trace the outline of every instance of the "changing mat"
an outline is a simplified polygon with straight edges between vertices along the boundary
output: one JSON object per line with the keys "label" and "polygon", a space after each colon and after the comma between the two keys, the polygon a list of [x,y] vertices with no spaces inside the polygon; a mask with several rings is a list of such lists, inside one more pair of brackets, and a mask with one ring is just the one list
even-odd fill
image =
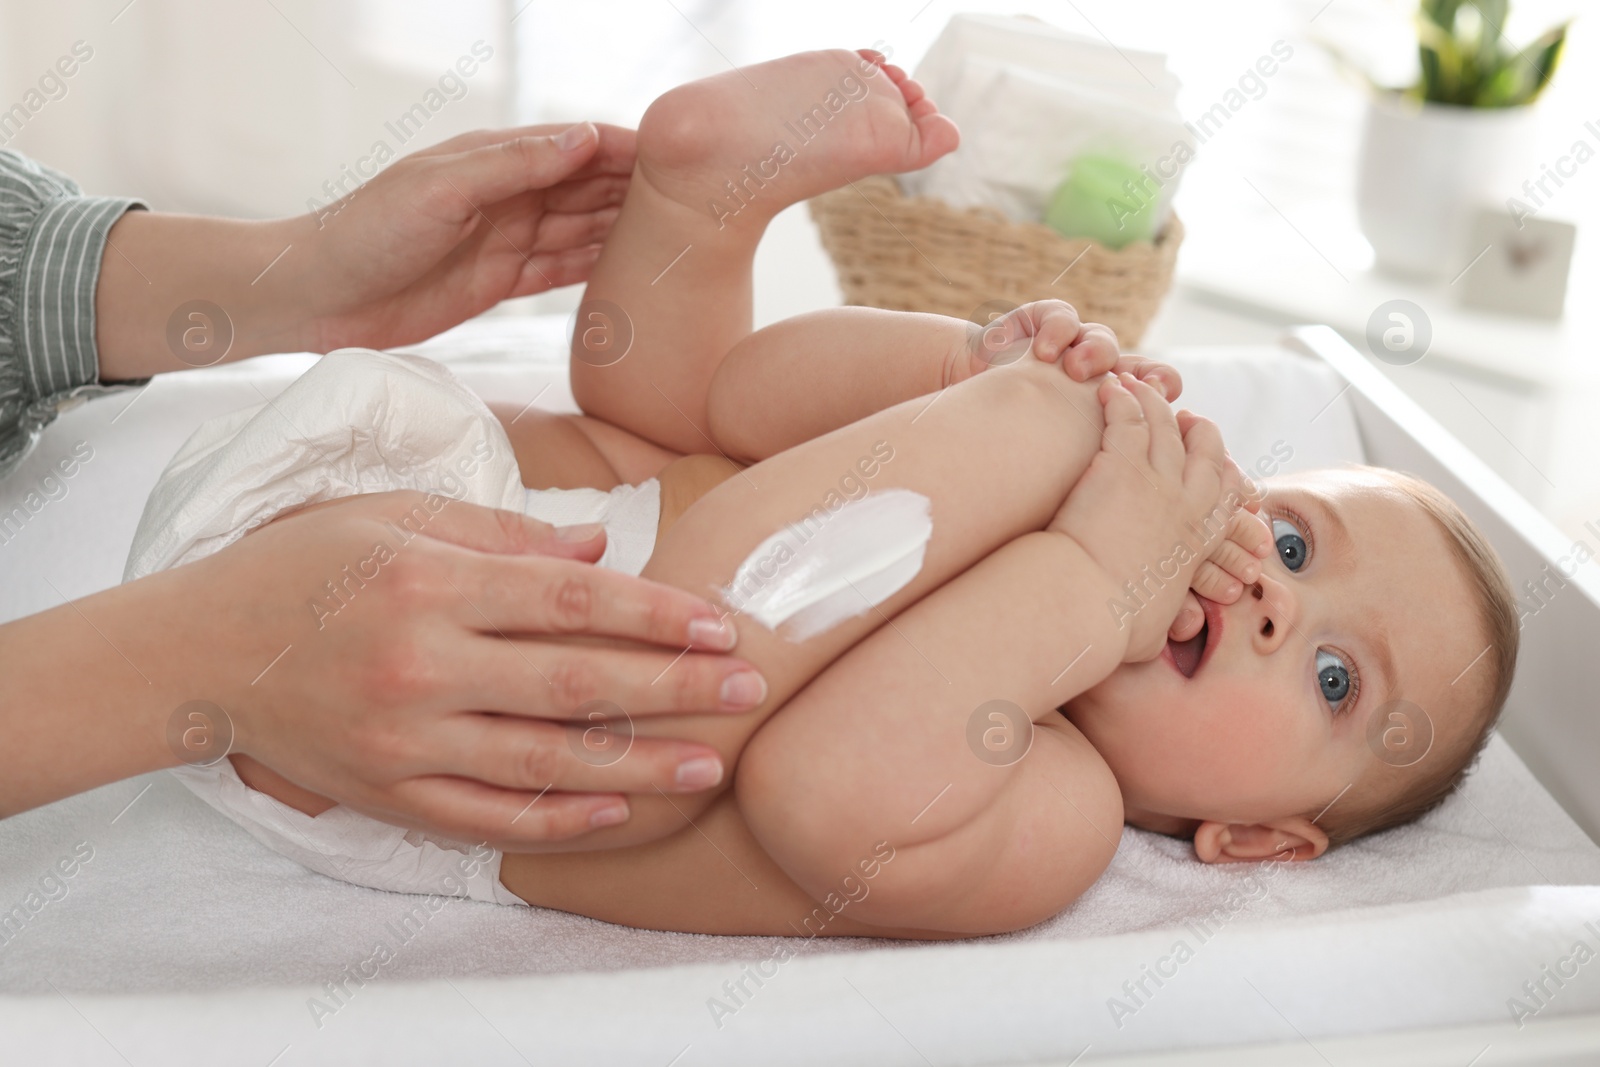
{"label": "changing mat", "polygon": [[[1273,1008],[1233,1004],[1261,1018],[1238,1039],[1296,1038],[1285,1018],[1308,1035],[1349,1031],[1359,1006],[1370,1029],[1405,1025],[1407,1019],[1479,1021],[1534,977],[1549,946],[1585,935],[1579,915],[1600,915],[1600,891],[1514,888],[1600,885],[1600,853],[1498,737],[1459,793],[1422,821],[1358,841],[1312,863],[1269,867],[1199,865],[1184,842],[1128,828],[1109,871],[1077,904],[1036,928],[963,946],[861,940],[716,937],[632,930],[557,912],[457,901],[418,910],[422,898],[363,889],[317,875],[269,851],[162,773],[122,782],[0,822],[0,914],[0,992],[38,995],[0,1002],[0,1030],[47,1017],[82,1031],[51,1055],[71,1063],[76,1049],[113,1063],[107,1042],[133,1062],[176,1062],[166,1037],[174,1024],[215,1041],[231,1034],[243,1062],[375,1062],[412,1032],[432,1012],[459,1025],[460,1049],[492,1048],[483,1062],[577,1063],[580,1029],[630,1063],[796,1062],[801,1044],[773,1050],[772,1033],[802,1034],[822,982],[855,981],[860,1019],[840,1020],[849,1033],[877,1028],[834,1062],[973,1062],[972,1043],[936,1043],[950,1028],[951,990],[1014,990],[1017,999],[989,1004],[969,1028],[1000,1047],[1071,1058],[1093,1040],[1096,1054],[1177,1045],[1204,1014],[1216,968],[1239,953],[1261,952],[1256,984]],[[77,440],[92,440],[96,452],[72,485],[9,544],[3,618],[38,610],[115,582],[148,488],[178,446],[202,419],[276,395],[314,357],[280,357],[157,379],[144,392],[100,398],[62,416],[0,496],[4,508]],[[1235,457],[1248,469],[1272,457],[1282,470],[1361,458],[1361,445],[1342,382],[1324,366],[1277,348],[1181,355],[1187,404],[1218,419]],[[451,369],[487,399],[569,406],[555,322],[517,328],[493,319],[418,350],[435,359],[470,354]],[[1135,1001],[1120,989],[1169,952],[1176,937],[1207,944],[1186,988]],[[1369,933],[1374,962],[1434,984],[1380,1010],[1349,983]],[[775,986],[720,1020],[707,1003],[783,947],[797,954]],[[926,953],[921,1001],[879,961]],[[1094,1019],[1093,1031],[1060,1031],[1054,1018],[1030,1015],[1057,996],[1061,1018]],[[195,998],[152,1002],[98,999],[91,993],[184,991]],[[1593,1009],[1596,997],[1573,987],[1548,1014]],[[1340,986],[1322,987],[1313,971],[1285,976],[1305,948],[1308,968],[1326,965]],[[381,943],[387,957],[364,986],[342,978],[371,960]],[[572,973],[677,967],[656,977]],[[758,1056],[750,1042],[761,1019],[775,1020]],[[1119,997],[1131,1012],[1116,1027],[1109,1001]],[[467,980],[522,975],[516,986]],[[640,1024],[622,1026],[636,997]],[[212,1062],[201,1043],[192,1061]],[[1229,996],[1251,996],[1236,980]],[[557,985],[531,976],[566,975]]]}

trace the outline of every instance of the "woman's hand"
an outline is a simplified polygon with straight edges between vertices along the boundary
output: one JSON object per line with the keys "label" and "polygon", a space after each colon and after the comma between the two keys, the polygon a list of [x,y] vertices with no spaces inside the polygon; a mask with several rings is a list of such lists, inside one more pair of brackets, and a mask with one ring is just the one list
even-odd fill
{"label": "woman's hand", "polygon": [[585,123],[468,133],[395,162],[354,192],[300,221],[308,246],[300,287],[312,315],[305,347],[318,353],[349,345],[380,348],[420,341],[508,299],[585,281],[624,199],[634,160],[634,132],[610,126]]}
{"label": "woman's hand", "polygon": [[276,352],[325,351],[344,346],[386,347],[422,341],[507,299],[585,281],[625,196],[634,157],[633,131],[585,123],[469,133],[396,161],[341,199],[304,215],[264,222],[130,210],[109,231],[95,294],[96,333],[101,381],[116,381]]}
{"label": "woman's hand", "polygon": [[[210,599],[213,618],[233,616],[235,633],[290,651],[265,677],[253,683],[230,674],[211,683],[215,698],[236,720],[237,748],[305,787],[383,820],[427,827],[504,847],[568,837],[627,819],[622,792],[693,791],[714,781],[681,782],[677,770],[690,760],[717,759],[711,746],[636,738],[624,750],[592,752],[584,744],[591,701],[605,701],[633,716],[673,711],[742,711],[757,700],[728,705],[720,695],[729,676],[753,669],[741,661],[686,649],[725,651],[735,638],[710,605],[680,590],[593,568],[605,537],[565,542],[535,519],[399,491],[334,502],[275,521],[224,552],[193,565],[197,596]],[[373,542],[395,543],[391,526],[407,514],[427,522],[378,569],[331,617],[308,606],[347,563],[371,558]],[[579,635],[638,639],[661,647],[651,650],[617,649],[566,640]],[[600,726],[631,737],[626,719]],[[224,578],[202,573],[215,561]]]}
{"label": "woman's hand", "polygon": [[[761,701],[766,685],[746,662],[723,655],[736,638],[711,605],[681,590],[593,567],[605,538],[561,540],[549,526],[520,516],[411,491],[349,497],[273,522],[213,555],[0,627],[0,737],[0,816],[189,758],[186,706],[201,700],[222,710],[208,726],[231,733],[231,746],[305,788],[381,819],[506,848],[566,838],[627,819],[626,792],[697,792],[724,776],[716,749],[702,744],[638,737],[618,748],[587,744],[596,728],[623,741],[628,721],[590,719],[591,700],[610,701],[630,715],[747,710]],[[602,636],[628,639],[649,647],[613,648]]]}

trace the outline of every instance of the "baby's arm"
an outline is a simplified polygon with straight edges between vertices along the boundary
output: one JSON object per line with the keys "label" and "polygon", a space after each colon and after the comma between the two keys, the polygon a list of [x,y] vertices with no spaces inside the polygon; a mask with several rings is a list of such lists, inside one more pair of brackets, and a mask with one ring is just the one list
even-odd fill
{"label": "baby's arm", "polygon": [[[876,607],[797,643],[744,615],[733,614],[741,656],[757,666],[771,688],[756,710],[737,716],[692,716],[666,723],[639,719],[632,727],[638,736],[653,736],[670,727],[675,737],[691,737],[720,749],[725,766],[733,767],[746,743],[766,718],[831,662],[897,613],[1022,533],[1043,529],[1098,451],[1103,418],[1092,387],[1061,379],[1059,368],[1038,364],[1006,368],[963,383],[923,418],[915,401],[902,404],[773,457],[721,483],[697,502],[663,536],[643,576],[703,593],[726,587],[754,548],[773,532],[844,504],[845,494],[907,488],[930,499],[934,532],[917,575],[903,588]],[[635,798],[629,823],[587,835],[583,847],[607,847],[651,841],[681,828],[713,795]],[[668,671],[660,684],[674,685],[679,675]]]}
{"label": "baby's arm", "polygon": [[1119,789],[1101,757],[1054,708],[1106,677],[1121,662],[1125,641],[1103,605],[1116,592],[1094,562],[1066,535],[1036,531],[1007,544],[861,642],[767,723],[746,748],[735,782],[742,815],[763,848],[806,891],[820,901],[884,841],[895,857],[872,882],[869,895],[851,904],[851,917],[878,925],[971,933],[992,933],[1021,928],[1053,915],[1083,893],[1108,866],[1119,838],[1123,816]]}
{"label": "baby's arm", "polygon": [[[977,933],[1020,928],[1060,911],[1099,876],[1115,851],[1122,819],[1119,791],[1102,759],[1054,709],[1107,677],[1125,659],[1155,655],[1183,588],[1179,582],[1130,625],[1109,611],[1125,574],[1170,545],[1185,523],[1212,508],[1224,482],[1221,443],[1208,423],[1194,422],[1185,439],[1156,393],[1137,384],[1139,400],[1117,387],[1107,388],[1107,444],[1049,528],[1011,541],[861,642],[794,700],[757,735],[743,756],[736,785],[742,813],[762,846],[808,893],[826,893],[881,841],[896,850],[866,898],[852,903],[852,915],[867,923]],[[1026,723],[1008,723],[997,700],[1009,703],[1037,727],[986,759],[985,731],[1027,730]]]}

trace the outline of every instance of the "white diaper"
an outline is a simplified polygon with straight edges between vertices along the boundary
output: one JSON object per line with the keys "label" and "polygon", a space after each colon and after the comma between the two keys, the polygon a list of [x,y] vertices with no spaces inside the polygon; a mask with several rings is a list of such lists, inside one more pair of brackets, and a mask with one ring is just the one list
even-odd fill
{"label": "white diaper", "polygon": [[[505,430],[480,399],[442,366],[425,358],[346,348],[327,355],[272,401],[203,422],[170,462],[147,500],[124,573],[125,581],[209,556],[287,509],[351,495],[403,489],[430,490],[457,500],[528,514],[554,525],[601,522],[609,541],[600,565],[637,575],[653,552],[660,502],[658,481],[611,490],[526,490]],[[321,873],[353,883],[389,891],[453,895],[506,904],[524,903],[499,884],[501,854],[487,847],[387,825],[339,805],[315,819],[245,785],[226,758],[209,767],[184,766],[173,771],[186,786],[270,848]]]}
{"label": "white diaper", "polygon": [[555,526],[601,523],[607,532],[607,546],[597,565],[635,575],[641,572],[653,553],[660,519],[660,483],[653,478],[637,486],[622,485],[607,492],[590,488],[570,489],[526,490],[522,509],[525,514]]}

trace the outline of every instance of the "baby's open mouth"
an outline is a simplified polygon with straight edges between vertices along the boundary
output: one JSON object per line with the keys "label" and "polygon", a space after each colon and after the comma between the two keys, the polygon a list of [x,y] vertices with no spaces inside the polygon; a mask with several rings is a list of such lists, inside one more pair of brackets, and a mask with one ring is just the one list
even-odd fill
{"label": "baby's open mouth", "polygon": [[1197,595],[1205,617],[1202,627],[1196,635],[1184,641],[1167,640],[1166,655],[1181,675],[1191,679],[1205,660],[1214,625],[1220,633],[1220,613],[1215,603]]}
{"label": "baby's open mouth", "polygon": [[1169,638],[1167,647],[1174,664],[1179,672],[1187,678],[1192,678],[1202,659],[1208,636],[1209,626],[1204,624],[1198,634],[1186,641],[1178,642]]}

